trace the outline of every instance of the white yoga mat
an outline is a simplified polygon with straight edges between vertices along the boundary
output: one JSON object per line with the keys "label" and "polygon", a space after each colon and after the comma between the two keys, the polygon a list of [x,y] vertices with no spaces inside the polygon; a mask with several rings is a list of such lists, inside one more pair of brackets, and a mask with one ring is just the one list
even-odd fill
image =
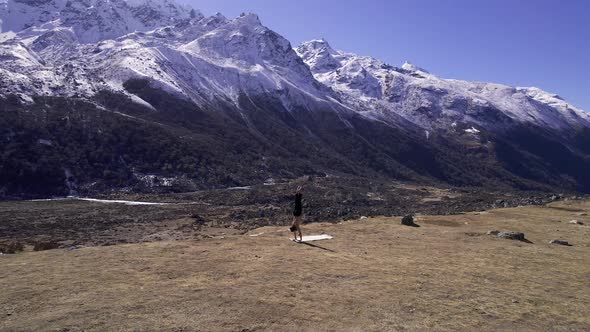
{"label": "white yoga mat", "polygon": [[[309,242],[313,241],[326,240],[333,239],[333,237],[329,235],[325,234],[321,234],[323,235],[315,235],[303,236],[302,238],[302,242]],[[293,241],[295,241],[294,239]]]}

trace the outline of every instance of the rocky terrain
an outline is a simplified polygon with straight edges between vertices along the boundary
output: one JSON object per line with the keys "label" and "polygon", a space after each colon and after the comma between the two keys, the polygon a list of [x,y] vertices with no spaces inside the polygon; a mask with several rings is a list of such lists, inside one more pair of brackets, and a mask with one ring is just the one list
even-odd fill
{"label": "rocky terrain", "polygon": [[[537,192],[494,192],[473,188],[463,188],[419,186],[407,183],[370,181],[362,178],[340,178],[328,177],[290,182],[176,194],[112,194],[103,196],[106,202],[81,200],[76,198],[52,200],[0,202],[0,248],[14,245],[31,246],[48,244],[52,247],[68,248],[82,246],[97,246],[168,240],[198,240],[233,234],[243,234],[256,228],[266,226],[287,226],[291,221],[294,188],[302,183],[305,187],[304,208],[304,222],[308,224],[323,222],[335,223],[367,217],[386,216],[401,216],[409,214],[452,215],[489,209],[544,204],[561,200],[574,201],[584,198],[573,194]],[[117,203],[112,201],[126,201],[131,203]]]}

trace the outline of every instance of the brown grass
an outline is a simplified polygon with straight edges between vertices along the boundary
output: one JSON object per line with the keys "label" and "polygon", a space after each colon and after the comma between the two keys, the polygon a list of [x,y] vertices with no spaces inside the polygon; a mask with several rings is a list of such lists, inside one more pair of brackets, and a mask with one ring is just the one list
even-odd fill
{"label": "brown grass", "polygon": [[[303,232],[318,234],[324,232],[333,235],[335,239],[306,245],[290,242],[285,228],[265,227],[245,235],[228,236],[199,241],[165,242],[25,253],[0,257],[0,331],[60,330],[121,331],[423,331],[590,331],[590,227],[566,224],[569,220],[576,219],[590,224],[590,217],[578,214],[590,211],[590,202],[559,202],[547,207],[532,207],[496,210],[480,214],[471,213],[457,216],[417,216],[418,228],[400,226],[397,218],[374,218],[334,225],[320,224],[306,225]],[[504,240],[485,235],[491,229],[522,231],[532,243]],[[547,244],[552,239],[566,239],[575,246],[567,247]]]}

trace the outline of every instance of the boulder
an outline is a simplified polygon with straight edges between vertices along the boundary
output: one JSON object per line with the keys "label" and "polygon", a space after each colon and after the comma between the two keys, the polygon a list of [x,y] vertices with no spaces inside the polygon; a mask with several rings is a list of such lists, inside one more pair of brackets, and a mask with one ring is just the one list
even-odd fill
{"label": "boulder", "polygon": [[569,221],[569,224],[582,225],[584,225],[584,223],[580,221],[576,220],[573,220]]}
{"label": "boulder", "polygon": [[525,241],[525,237],[524,233],[519,232],[507,231],[492,230],[487,232],[488,235],[492,235],[496,236],[500,238],[508,239],[512,240]]}
{"label": "boulder", "polygon": [[418,227],[420,226],[414,223],[414,219],[412,215],[407,215],[402,218],[401,223],[402,225],[414,227]]}
{"label": "boulder", "polygon": [[509,232],[500,232],[497,236],[501,238],[514,240],[523,241],[525,240],[525,235],[523,234],[525,233],[508,231]]}

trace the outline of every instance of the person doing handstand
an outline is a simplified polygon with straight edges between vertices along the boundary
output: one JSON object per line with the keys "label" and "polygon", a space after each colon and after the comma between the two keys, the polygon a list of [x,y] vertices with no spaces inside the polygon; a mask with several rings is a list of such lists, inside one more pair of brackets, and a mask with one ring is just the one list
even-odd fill
{"label": "person doing handstand", "polygon": [[299,235],[299,241],[302,242],[302,235],[301,228],[303,208],[302,203],[302,186],[299,186],[296,191],[295,198],[295,205],[293,213],[293,221],[291,226],[290,231],[294,233],[294,240],[297,241],[297,232]]}

